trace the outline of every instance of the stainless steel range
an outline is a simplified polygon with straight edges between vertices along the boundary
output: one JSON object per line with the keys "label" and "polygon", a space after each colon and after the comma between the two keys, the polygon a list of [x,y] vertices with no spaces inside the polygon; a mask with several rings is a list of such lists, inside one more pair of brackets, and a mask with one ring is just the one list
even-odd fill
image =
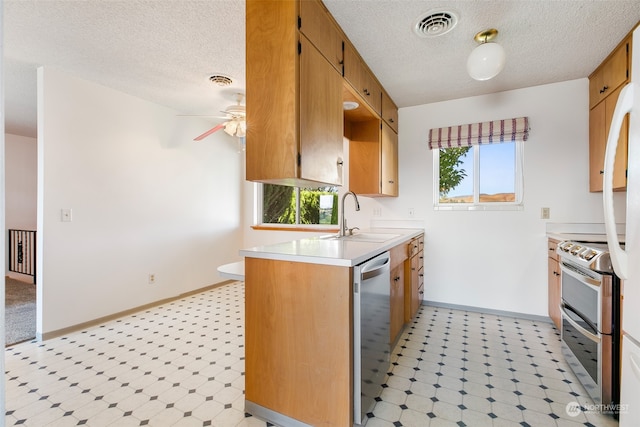
{"label": "stainless steel range", "polygon": [[562,326],[561,333],[563,356],[594,401],[603,411],[610,412],[609,408],[615,407],[619,402],[620,370],[620,280],[614,273],[606,243],[590,243],[571,241],[563,241],[557,247],[561,268],[561,286],[562,300],[561,304]]}

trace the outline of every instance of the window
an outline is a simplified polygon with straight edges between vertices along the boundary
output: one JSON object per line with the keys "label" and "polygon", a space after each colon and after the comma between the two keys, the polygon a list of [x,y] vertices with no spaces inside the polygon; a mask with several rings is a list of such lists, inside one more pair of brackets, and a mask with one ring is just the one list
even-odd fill
{"label": "window", "polygon": [[338,194],[337,187],[304,188],[284,186],[272,184],[260,184],[258,198],[258,211],[259,223],[266,224],[307,225],[338,225]]}
{"label": "window", "polygon": [[484,208],[521,204],[522,199],[521,158],[521,142],[508,142],[499,144],[444,148],[434,151],[434,166],[437,198],[435,202],[436,207],[445,209],[477,207],[484,206]]}
{"label": "window", "polygon": [[434,149],[434,204],[436,209],[522,209],[523,176],[522,167],[522,145],[528,138],[529,130],[528,117],[431,129],[429,133],[429,148]]}

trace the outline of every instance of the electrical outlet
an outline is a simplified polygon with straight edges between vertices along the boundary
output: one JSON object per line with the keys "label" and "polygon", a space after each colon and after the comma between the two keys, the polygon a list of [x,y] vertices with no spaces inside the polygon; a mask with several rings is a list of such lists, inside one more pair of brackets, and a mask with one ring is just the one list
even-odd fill
{"label": "electrical outlet", "polygon": [[379,208],[374,208],[373,211],[373,216],[379,216],[383,215],[381,213],[381,208],[377,207]]}
{"label": "electrical outlet", "polygon": [[550,208],[546,207],[542,207],[544,208],[541,208],[541,219],[549,219],[550,217]]}
{"label": "electrical outlet", "polygon": [[155,284],[155,275],[154,273],[150,273],[148,277],[148,283],[151,284]]}
{"label": "electrical outlet", "polygon": [[415,215],[415,210],[414,208],[410,208],[409,207],[408,212],[409,217],[414,217]]}
{"label": "electrical outlet", "polygon": [[61,209],[61,221],[64,222],[71,222],[72,220],[72,209]]}

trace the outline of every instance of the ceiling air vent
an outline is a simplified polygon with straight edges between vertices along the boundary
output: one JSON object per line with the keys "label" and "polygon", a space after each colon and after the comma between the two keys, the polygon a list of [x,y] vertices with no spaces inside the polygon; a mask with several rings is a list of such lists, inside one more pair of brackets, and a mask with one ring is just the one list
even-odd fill
{"label": "ceiling air vent", "polygon": [[418,36],[426,38],[429,37],[435,37],[443,35],[452,30],[456,25],[458,21],[458,17],[457,14],[451,11],[432,11],[420,16],[416,21],[414,27],[414,31]]}
{"label": "ceiling air vent", "polygon": [[224,75],[212,75],[209,79],[211,82],[219,86],[227,86],[231,84],[233,80],[229,77]]}

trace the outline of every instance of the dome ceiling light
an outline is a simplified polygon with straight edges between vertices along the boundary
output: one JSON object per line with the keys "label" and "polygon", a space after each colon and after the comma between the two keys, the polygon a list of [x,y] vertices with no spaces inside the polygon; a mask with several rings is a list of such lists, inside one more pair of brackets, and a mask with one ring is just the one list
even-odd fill
{"label": "dome ceiling light", "polygon": [[473,79],[481,81],[488,80],[498,75],[505,66],[506,58],[505,52],[502,46],[492,41],[498,35],[498,30],[494,29],[489,29],[475,34],[474,40],[480,44],[472,51],[467,60],[467,69],[468,73]]}

